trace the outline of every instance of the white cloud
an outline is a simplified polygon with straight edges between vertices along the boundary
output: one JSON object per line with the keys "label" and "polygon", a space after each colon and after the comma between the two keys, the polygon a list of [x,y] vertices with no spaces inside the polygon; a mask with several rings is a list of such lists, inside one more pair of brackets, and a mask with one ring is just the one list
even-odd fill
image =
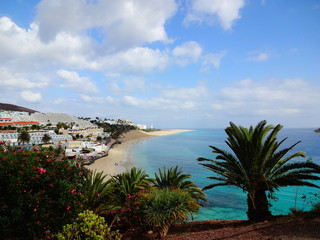
{"label": "white cloud", "polygon": [[23,74],[12,72],[8,68],[4,67],[0,67],[0,80],[1,78],[0,85],[0,89],[5,90],[26,89],[40,88],[44,88],[48,86],[48,79],[41,75],[37,74],[33,74],[32,78],[35,78],[31,80],[30,80]]}
{"label": "white cloud", "polygon": [[17,73],[12,73],[6,68],[2,68],[4,67],[0,68],[0,76],[1,82],[0,80],[0,85],[2,89],[16,89],[14,88],[31,89],[37,87],[37,84],[33,82],[30,81],[19,74]]}
{"label": "white cloud", "polygon": [[58,70],[57,73],[58,76],[63,79],[64,83],[59,85],[61,86],[59,87],[67,88],[72,90],[81,92],[86,93],[95,93],[99,92],[95,84],[87,77],[81,77],[77,72],[73,72],[65,70]]}
{"label": "white cloud", "polygon": [[[101,54],[103,47],[93,43],[93,41],[90,37],[83,35],[77,35],[70,32],[58,32],[53,40],[47,43],[41,41],[38,37],[39,30],[38,23],[31,24],[29,29],[25,29],[18,26],[7,17],[2,17],[0,20],[0,53],[0,64],[11,69],[12,72],[20,72],[39,73],[47,71],[44,75],[52,75],[57,69],[66,68],[81,70],[101,71],[105,72],[109,75],[126,74],[142,74],[165,70],[169,65],[176,64],[183,66],[189,64],[193,64],[200,60],[204,61],[203,65],[206,69],[212,66],[217,68],[224,53],[212,54],[208,54],[202,59],[202,47],[197,43],[193,41],[186,42],[172,50],[160,50],[156,48],[144,47],[133,47],[116,52]],[[48,74],[49,70],[52,73]]]}
{"label": "white cloud", "polygon": [[56,67],[62,64],[66,66],[72,66],[88,68],[93,68],[95,67],[90,58],[90,53],[92,56],[92,44],[89,38],[81,36],[72,35],[64,32],[57,35],[54,41],[47,44],[41,42],[38,38],[38,25],[34,23],[30,25],[30,29],[23,29],[18,26],[7,17],[2,17],[0,20],[0,52],[2,53],[0,56],[0,63],[1,63],[14,67],[18,70],[28,71],[26,70],[35,71],[33,70],[41,71],[49,66],[51,68]]}
{"label": "white cloud", "polygon": [[233,24],[236,20],[241,18],[240,13],[240,9],[244,7],[246,1],[242,0],[191,0],[191,8],[188,13],[185,19],[185,23],[193,22],[204,23],[202,22],[209,23],[213,21],[213,20],[217,19],[225,30],[231,29]]}
{"label": "white cloud", "polygon": [[98,96],[91,96],[83,94],[81,94],[79,95],[82,100],[89,103],[103,104],[106,103],[113,103],[115,102],[114,98],[110,97],[111,96],[106,97]]}
{"label": "white cloud", "polygon": [[163,95],[165,98],[172,99],[188,100],[191,99],[199,99],[204,97],[207,96],[208,92],[207,88],[204,86],[200,86],[202,85],[192,88],[182,88],[166,89],[163,91]]}
{"label": "white cloud", "polygon": [[33,92],[28,90],[24,91],[23,90],[20,94],[20,97],[25,101],[32,103],[36,103],[41,101],[42,100],[42,96],[41,94],[37,92]]}
{"label": "white cloud", "polygon": [[313,112],[320,101],[320,97],[317,92],[320,90],[309,86],[308,82],[302,79],[289,79],[281,80],[273,79],[262,82],[257,82],[250,79],[246,79],[238,82],[236,85],[222,89],[219,96],[215,101],[217,101],[212,106],[213,109],[240,115],[247,114],[249,113],[258,116],[258,115],[279,116],[286,116],[295,115],[308,112]]}
{"label": "white cloud", "polygon": [[138,109],[144,109],[153,110],[151,109],[170,111],[176,111],[191,110],[196,108],[197,104],[195,101],[186,101],[179,99],[172,99],[163,97],[159,97],[148,99],[144,99],[131,96],[124,96],[123,101],[124,104],[128,106],[137,108]]}
{"label": "white cloud", "polygon": [[92,30],[98,31],[102,36],[105,49],[112,50],[126,49],[146,43],[157,41],[169,41],[164,26],[167,20],[171,18],[177,10],[177,6],[174,0],[116,0],[79,1],[77,0],[42,0],[38,6],[37,22],[39,23],[41,39],[47,42],[54,40],[57,35],[62,32],[70,32],[78,34],[86,34]]}
{"label": "white cloud", "polygon": [[266,61],[270,58],[270,54],[269,54],[265,52],[259,52],[261,53],[255,52],[251,52],[247,55],[249,55],[248,60],[257,62],[261,62]]}
{"label": "white cloud", "polygon": [[208,92],[205,86],[200,85],[193,88],[164,87],[157,97],[137,97],[130,95],[124,96],[122,100],[125,105],[133,107],[140,109],[148,109],[148,111],[153,109],[160,110],[179,112],[185,110],[190,111],[198,109],[202,105],[199,105],[201,101],[207,97]]}
{"label": "white cloud", "polygon": [[100,59],[97,64],[99,69],[117,73],[148,73],[155,69],[162,70],[167,67],[169,61],[169,57],[166,53],[161,51],[157,49],[153,49],[145,47],[135,47],[137,48],[132,48],[125,51],[121,51],[104,57]]}
{"label": "white cloud", "polygon": [[220,53],[212,54],[208,54],[203,56],[202,59],[202,66],[201,71],[206,72],[210,70],[212,66],[217,69],[218,68],[220,67],[221,61],[224,56],[225,58],[225,56],[227,52],[225,51],[221,51]]}
{"label": "white cloud", "polygon": [[193,41],[189,41],[191,42],[186,42],[183,44],[174,48],[172,52],[172,54],[176,60],[177,64],[183,66],[184,66],[190,63],[195,62],[199,59],[201,55],[203,50],[199,44]]}

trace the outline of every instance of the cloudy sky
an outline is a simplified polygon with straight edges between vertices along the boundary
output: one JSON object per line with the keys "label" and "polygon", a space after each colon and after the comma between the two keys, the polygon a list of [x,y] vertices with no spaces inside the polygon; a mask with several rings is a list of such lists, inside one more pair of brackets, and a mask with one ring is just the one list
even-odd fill
{"label": "cloudy sky", "polygon": [[320,127],[320,0],[127,0],[0,0],[0,102],[15,104],[45,112],[63,112],[78,116],[117,118],[131,119],[135,122],[162,128],[225,128],[230,121],[247,126],[264,119],[273,124],[282,124],[286,127]]}

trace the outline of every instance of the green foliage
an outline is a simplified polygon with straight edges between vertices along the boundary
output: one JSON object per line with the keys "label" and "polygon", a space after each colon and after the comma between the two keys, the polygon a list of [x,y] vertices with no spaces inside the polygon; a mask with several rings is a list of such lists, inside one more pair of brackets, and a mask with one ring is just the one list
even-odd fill
{"label": "green foliage", "polygon": [[96,139],[97,141],[101,143],[102,141],[102,137],[100,136],[99,135]]}
{"label": "green foliage", "polygon": [[[303,199],[303,206],[301,209],[294,207],[290,209],[292,214],[295,216],[302,217],[319,217],[320,215],[320,193],[314,193],[310,192],[309,194],[303,194],[301,198]],[[313,206],[312,207],[312,209],[310,211],[306,211],[304,210],[304,206],[305,204]]]}
{"label": "green foliage", "polygon": [[147,174],[142,170],[134,167],[128,172],[123,173],[113,176],[110,180],[110,184],[113,188],[112,193],[113,203],[115,206],[116,211],[112,211],[112,213],[116,218],[120,219],[119,225],[123,227],[126,226],[126,228],[138,228],[142,227],[140,219],[140,213],[138,208],[137,210],[137,194],[141,191],[148,190],[150,187],[151,180],[149,179]]}
{"label": "green foliage", "polygon": [[241,126],[239,127],[232,123],[225,130],[228,136],[227,143],[232,152],[226,151],[213,146],[209,146],[213,149],[212,153],[216,154],[216,159],[199,158],[198,161],[205,162],[209,162],[200,164],[217,175],[207,177],[217,181],[203,188],[208,189],[219,186],[226,185],[234,185],[241,188],[248,193],[248,216],[250,220],[264,219],[270,216],[271,214],[268,208],[269,204],[266,195],[266,191],[272,194],[282,186],[302,186],[319,187],[313,183],[305,180],[319,180],[320,177],[313,174],[320,173],[320,166],[309,161],[288,163],[289,161],[297,157],[304,157],[306,153],[298,152],[290,155],[286,157],[286,154],[296,146],[298,142],[289,147],[279,150],[279,148],[286,138],[278,142],[277,136],[282,127],[281,125],[274,126],[272,125],[266,125],[266,121],[261,121],[255,128],[251,127],[248,129]]}
{"label": "green foliage", "polygon": [[[151,224],[156,231],[160,231],[158,226],[156,227],[154,222],[150,221],[153,219],[151,211],[154,211],[154,217],[158,217],[163,219],[164,229],[169,227],[172,223],[180,221],[186,220],[190,214],[196,212],[200,207],[200,200],[206,200],[205,195],[193,182],[189,180],[191,176],[182,172],[182,168],[174,167],[167,169],[164,166],[163,170],[159,169],[159,174],[155,173],[155,179],[150,179],[146,173],[142,169],[133,168],[128,172],[116,175],[109,181],[113,188],[113,202],[117,205],[119,209],[112,212],[120,221],[117,222],[122,229],[126,227],[134,229],[146,230],[146,227]],[[156,201],[154,204],[150,201]]]}
{"label": "green foliage", "polygon": [[150,192],[140,199],[139,204],[144,217],[145,222],[152,227],[153,230],[157,232],[160,237],[164,236],[168,233],[169,228],[172,224],[181,222],[185,221],[193,214],[198,212],[199,208],[199,204],[195,201],[192,198],[187,192],[179,190],[171,190],[167,189],[157,189]]}
{"label": "green foliage", "polygon": [[22,129],[18,136],[18,141],[22,142],[24,144],[29,142],[30,140],[30,136],[27,130],[26,129]]}
{"label": "green foliage", "polygon": [[83,209],[93,210],[92,211],[97,214],[100,214],[106,211],[114,210],[117,208],[114,204],[113,199],[115,198],[113,194],[113,188],[110,183],[110,182],[105,180],[106,176],[102,172],[96,173],[98,172],[92,172],[86,176],[84,184],[82,188],[83,194],[83,199],[82,201],[83,205]]}
{"label": "green foliage", "polygon": [[144,129],[141,131],[150,132],[154,132],[161,131],[161,129],[150,128],[148,129]]}
{"label": "green foliage", "polygon": [[24,150],[11,148],[6,146],[0,146],[0,230],[0,234],[3,238],[22,239],[35,239],[45,236],[48,231],[52,233],[61,229],[63,225],[73,220],[81,209],[81,191],[85,177],[88,171],[73,162],[61,157],[61,152],[57,149],[53,150],[45,149]]}
{"label": "green foliage", "polygon": [[46,143],[50,142],[51,138],[49,134],[44,134],[42,138],[42,140],[45,144]]}
{"label": "green foliage", "polygon": [[121,234],[117,231],[112,231],[105,222],[104,218],[94,214],[92,211],[87,210],[78,214],[78,220],[72,224],[68,224],[63,227],[63,231],[57,234],[57,240],[81,240],[85,239],[92,240],[110,240],[114,239],[115,240],[119,240],[122,238]]}
{"label": "green foliage", "polygon": [[136,193],[140,190],[147,189],[150,187],[151,180],[148,178],[148,174],[146,174],[144,170],[133,167],[130,171],[113,176],[110,182],[116,190],[118,196],[122,202],[130,195],[134,195]]}
{"label": "green foliage", "polygon": [[192,176],[190,174],[186,174],[182,172],[182,168],[178,168],[178,166],[176,166],[168,169],[165,168],[167,167],[163,167],[163,169],[159,169],[157,174],[156,172],[155,174],[155,178],[152,182],[155,187],[162,189],[168,188],[171,189],[180,189],[184,191],[188,192],[195,201],[200,202],[200,200],[205,201],[207,201],[205,193],[198,187],[197,186],[193,181],[189,180]]}

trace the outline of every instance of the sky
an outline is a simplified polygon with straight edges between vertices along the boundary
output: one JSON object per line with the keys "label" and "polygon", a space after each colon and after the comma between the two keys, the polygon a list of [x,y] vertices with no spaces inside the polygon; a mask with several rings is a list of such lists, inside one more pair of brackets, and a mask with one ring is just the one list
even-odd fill
{"label": "sky", "polygon": [[142,0],[0,0],[0,102],[14,104],[44,112],[66,113],[80,117],[120,118],[158,128],[226,128],[230,122],[248,127],[264,120],[271,124],[281,124],[289,128],[320,128],[320,0]]}

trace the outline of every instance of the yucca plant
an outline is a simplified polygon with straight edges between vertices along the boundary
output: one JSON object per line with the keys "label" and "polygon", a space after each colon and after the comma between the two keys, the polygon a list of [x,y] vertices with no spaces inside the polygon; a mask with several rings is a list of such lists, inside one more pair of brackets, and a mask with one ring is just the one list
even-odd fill
{"label": "yucca plant", "polygon": [[274,126],[272,125],[266,125],[266,121],[261,121],[255,128],[251,127],[248,129],[241,126],[239,127],[231,122],[229,127],[224,130],[228,136],[226,143],[232,152],[231,152],[211,146],[213,154],[217,154],[215,159],[198,158],[198,161],[208,163],[199,163],[206,168],[218,175],[207,177],[217,182],[206,186],[204,190],[213,188],[218,186],[233,185],[241,188],[245,192],[247,192],[247,199],[248,209],[247,213],[249,220],[258,220],[265,219],[271,216],[269,209],[269,203],[267,197],[267,192],[272,194],[281,187],[288,186],[303,186],[318,187],[316,184],[306,180],[320,180],[320,176],[314,175],[320,173],[320,166],[309,161],[288,163],[289,161],[297,157],[305,157],[305,152],[297,152],[287,156],[285,155],[296,146],[299,142],[292,145],[281,150],[278,149],[287,138],[280,141],[277,140],[277,136],[282,127],[281,125]]}
{"label": "yucca plant", "polygon": [[153,230],[157,232],[159,237],[162,237],[166,235],[169,229],[172,224],[181,222],[185,221],[193,214],[197,213],[199,209],[199,204],[195,201],[192,198],[187,192],[178,189],[172,190],[166,188],[164,189],[155,189],[150,192],[140,199],[139,204],[144,217],[145,221]]}

